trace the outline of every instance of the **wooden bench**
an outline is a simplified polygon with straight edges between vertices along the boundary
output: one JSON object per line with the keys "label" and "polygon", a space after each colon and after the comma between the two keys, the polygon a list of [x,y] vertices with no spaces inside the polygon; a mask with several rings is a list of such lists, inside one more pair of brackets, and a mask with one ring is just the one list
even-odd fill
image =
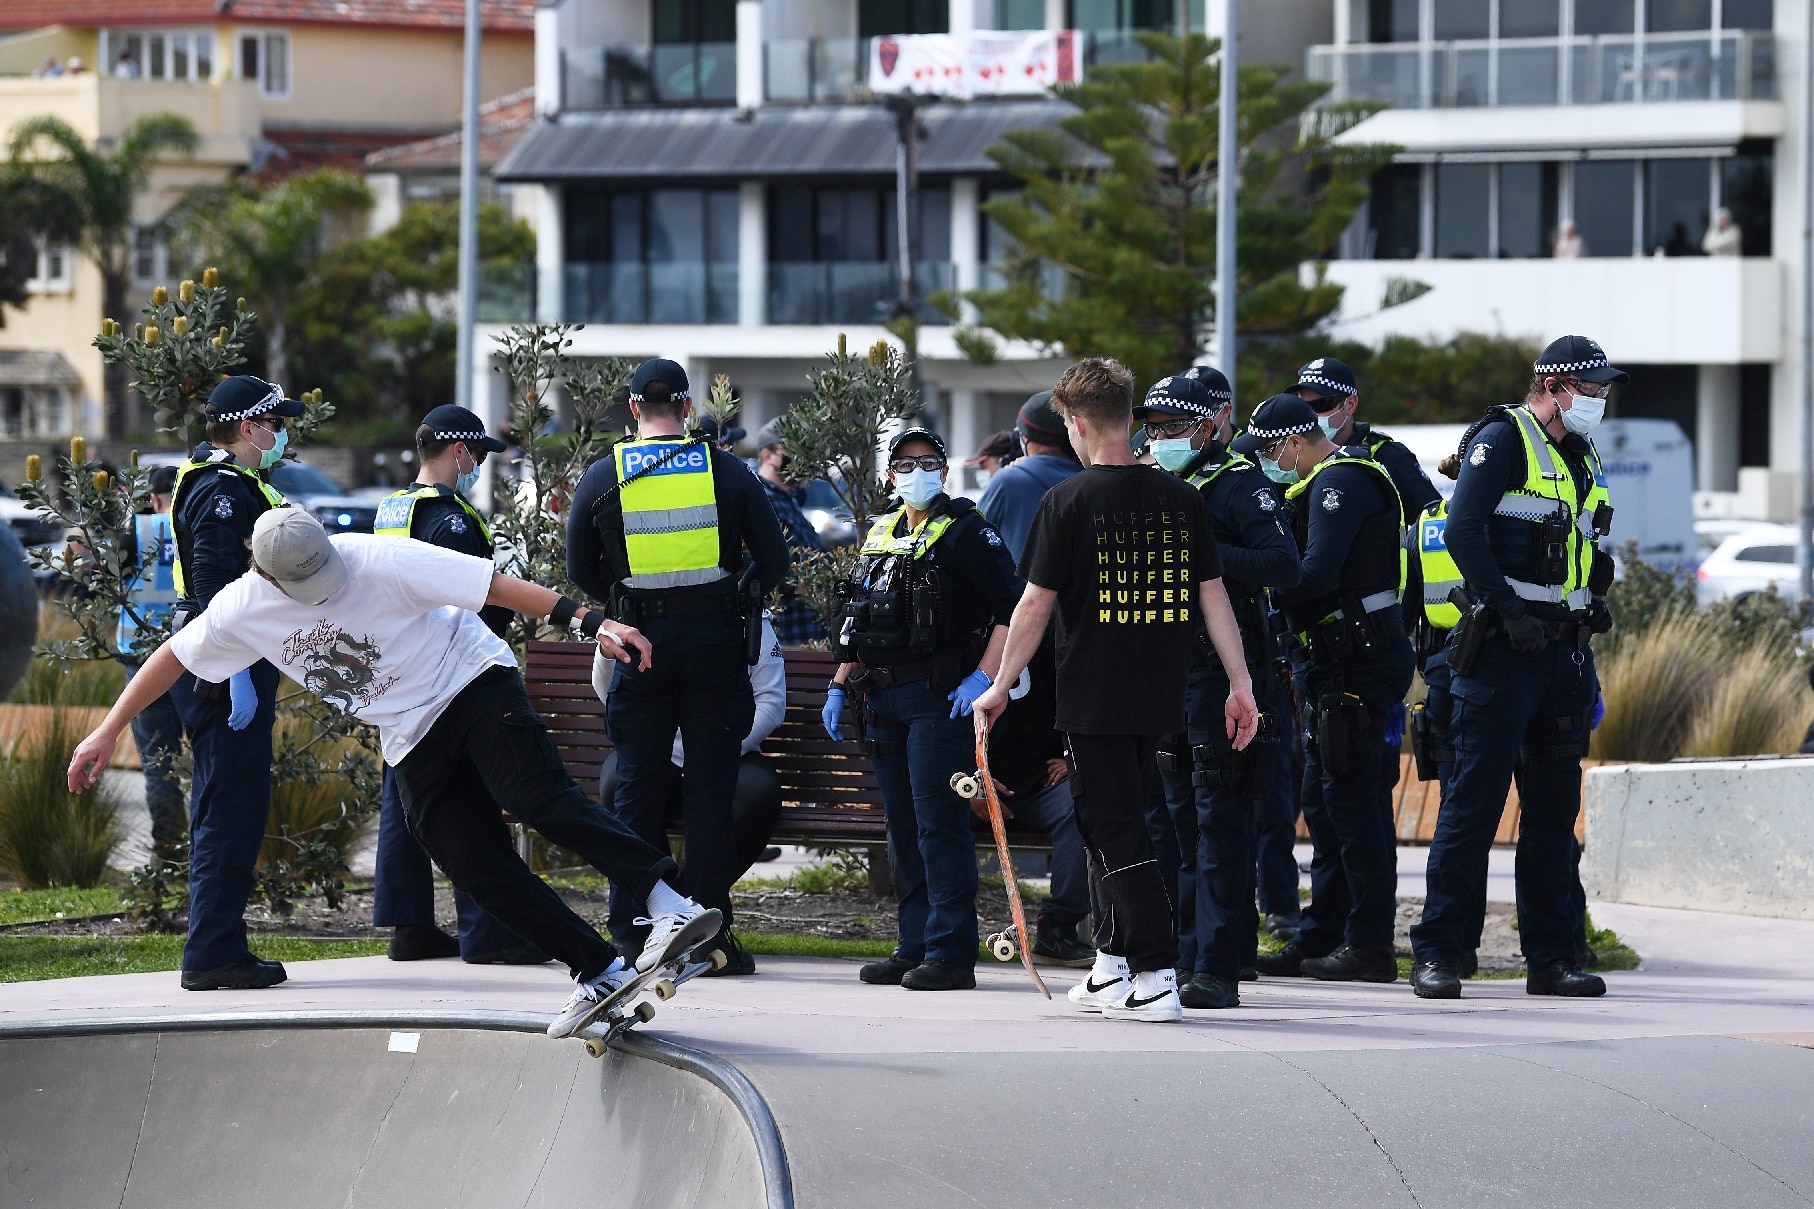
{"label": "wooden bench", "polygon": [[[887,844],[880,790],[869,761],[852,738],[834,742],[825,735],[821,721],[826,685],[837,667],[829,652],[794,647],[785,651],[787,702],[784,719],[761,748],[772,761],[782,784],[784,805],[772,842],[817,847],[877,848]],[[597,790],[600,770],[612,746],[604,727],[604,710],[591,685],[592,644],[579,642],[530,642],[524,671],[530,699],[544,719],[570,772],[589,793]],[[1050,849],[1045,833],[1009,823],[1010,841],[1016,849]],[[992,847],[993,841],[978,821],[978,844]],[[853,734],[854,721],[847,714],[844,731]]]}
{"label": "wooden bench", "polygon": [[[829,652],[794,647],[786,650],[787,704],[784,720],[761,749],[774,763],[783,786],[784,808],[773,838],[774,842],[819,847],[879,847],[887,843],[880,796],[873,770],[853,739],[836,743],[825,736],[821,723],[825,686],[836,666]],[[530,642],[524,671],[530,698],[546,722],[571,774],[590,792],[596,792],[600,769],[612,746],[604,731],[604,708],[591,686],[592,643]],[[1436,782],[1418,782],[1409,752],[1401,757],[1400,778],[1393,792],[1396,835],[1401,843],[1428,843],[1433,836],[1440,798]],[[1498,845],[1516,844],[1519,809],[1514,785],[1494,841]],[[1017,849],[1050,849],[1044,833],[1009,822],[1010,843]],[[980,821],[977,825],[979,846],[993,845]],[[845,733],[854,732],[854,722],[846,715]],[[1309,839],[1300,817],[1297,836]],[[1578,837],[1585,821],[1577,820]]]}

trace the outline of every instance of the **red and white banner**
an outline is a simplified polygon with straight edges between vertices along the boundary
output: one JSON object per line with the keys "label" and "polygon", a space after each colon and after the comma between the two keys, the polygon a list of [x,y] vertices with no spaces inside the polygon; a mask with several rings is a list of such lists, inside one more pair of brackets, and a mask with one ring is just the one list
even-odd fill
{"label": "red and white banner", "polygon": [[872,38],[868,82],[870,90],[877,93],[912,93],[963,98],[979,96],[1037,95],[1056,85],[1072,83],[1079,79],[1078,60],[1079,39],[1075,30],[1054,31],[978,31],[964,39],[949,34],[895,35]]}

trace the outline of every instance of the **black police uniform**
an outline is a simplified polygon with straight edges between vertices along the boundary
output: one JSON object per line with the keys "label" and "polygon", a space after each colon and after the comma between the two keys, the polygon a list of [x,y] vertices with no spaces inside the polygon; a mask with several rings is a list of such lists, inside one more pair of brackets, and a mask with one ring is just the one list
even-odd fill
{"label": "black police uniform", "polygon": [[[1580,802],[1581,771],[1598,685],[1588,638],[1611,623],[1597,599],[1611,581],[1611,559],[1595,550],[1592,571],[1572,602],[1525,598],[1510,580],[1533,586],[1558,582],[1545,557],[1552,536],[1505,504],[1529,480],[1525,437],[1514,409],[1495,409],[1467,441],[1445,531],[1447,546],[1473,598],[1502,620],[1489,628],[1472,667],[1461,667],[1460,637],[1451,637],[1450,736],[1455,756],[1429,855],[1424,915],[1410,933],[1417,962],[1459,966],[1465,958],[1487,868],[1487,855],[1514,775],[1519,779],[1521,810],[1517,873],[1521,947],[1532,975],[1557,968],[1573,970],[1584,944],[1574,825]],[[1598,485],[1591,443],[1572,432],[1559,440],[1532,419],[1527,427],[1546,443],[1540,449],[1567,479],[1561,486],[1572,504],[1565,528],[1591,524],[1590,496]],[[1615,374],[1596,345],[1579,337],[1565,337],[1548,348],[1536,371],[1554,374],[1580,369]],[[1529,617],[1544,629],[1540,651],[1515,651],[1503,627]],[[1563,993],[1601,994],[1604,983],[1576,973],[1583,986]],[[1572,359],[1545,368],[1560,344]]]}
{"label": "black police uniform", "polygon": [[1303,812],[1315,845],[1311,897],[1296,946],[1298,958],[1322,959],[1344,946],[1356,952],[1377,978],[1391,963],[1397,885],[1396,842],[1389,809],[1382,811],[1376,791],[1386,721],[1391,708],[1402,701],[1413,677],[1413,655],[1398,609],[1402,507],[1390,483],[1359,446],[1340,450],[1289,503],[1293,531],[1303,550],[1303,576],[1295,588],[1273,594],[1293,632],[1308,639],[1301,691],[1306,741],[1302,793]]}
{"label": "black police uniform", "polygon": [[[374,870],[373,924],[380,927],[435,926],[433,873],[428,855],[409,832],[394,769],[385,766]],[[409,537],[491,562],[495,548],[468,502],[451,487],[411,482],[390,499],[433,489],[435,496],[415,499],[409,515]],[[483,909],[464,890],[454,891],[460,957],[478,964],[502,959],[524,964],[547,959]],[[487,605],[478,614],[492,633],[504,638],[513,613],[503,606]]]}
{"label": "black police uniform", "polygon": [[[204,683],[185,669],[170,691],[189,741],[192,759],[189,931],[181,964],[185,975],[243,967],[254,961],[248,945],[243,913],[254,884],[255,861],[265,835],[271,800],[272,737],[279,672],[262,659],[248,669],[258,704],[250,723],[236,732],[228,724],[231,709],[229,685]],[[249,570],[249,543],[255,522],[280,497],[226,451],[203,442],[180,471],[172,499],[172,519],[183,597],[176,609],[180,621],[203,612],[218,592]],[[224,420],[301,414],[301,403],[283,399],[280,388],[242,375],[224,380],[211,397],[208,416]]]}
{"label": "black police uniform", "polygon": [[1423,470],[1416,457],[1407,446],[1384,433],[1373,431],[1368,423],[1356,421],[1352,425],[1352,438],[1348,445],[1362,447],[1386,470],[1399,494],[1404,525],[1412,525],[1427,506],[1441,498],[1440,492]]}
{"label": "black police uniform", "polygon": [[[680,731],[687,756],[682,793],[685,815],[685,892],[702,905],[722,911],[727,928],[732,920],[730,888],[739,872],[732,836],[732,807],[742,742],[753,724],[754,706],[738,591],[746,547],[753,560],[753,575],[764,599],[780,585],[791,563],[788,547],[759,481],[741,460],[704,442],[692,447],[708,455],[721,574],[711,582],[645,592],[625,586],[632,572],[615,456],[600,458],[580,479],[568,518],[568,577],[595,600],[611,602],[614,615],[640,629],[654,647],[648,671],[621,662],[616,665],[606,727],[617,748],[619,784],[613,810],[639,835],[658,846],[665,843],[666,784],[675,732]],[[613,888],[609,923],[616,941],[631,952],[639,949],[643,930],[632,922],[644,904]],[[682,445],[678,437],[656,443]]]}
{"label": "black police uniform", "polygon": [[868,752],[880,786],[898,899],[899,940],[894,956],[902,963],[937,961],[966,971],[975,965],[978,936],[976,910],[977,868],[969,805],[949,785],[953,773],[974,767],[973,722],[966,716],[953,717],[948,695],[977,667],[994,627],[1007,625],[1023,590],[1003,539],[971,500],[940,494],[930,505],[926,521],[915,531],[901,506],[877,519],[865,541],[861,577],[843,589],[846,602],[834,649],[840,661],[862,665],[848,678],[848,689],[865,707]]}
{"label": "black police uniform", "polygon": [[[1160,756],[1170,826],[1155,828],[1155,849],[1162,864],[1176,866],[1179,970],[1217,978],[1231,997],[1241,969],[1252,962],[1257,944],[1258,916],[1254,906],[1257,803],[1276,769],[1281,718],[1272,717],[1238,761],[1209,751],[1228,748],[1223,711],[1229,688],[1227,676],[1200,628],[1187,687],[1187,749]],[[1223,583],[1240,628],[1244,652],[1257,697],[1266,700],[1271,677],[1266,589],[1286,589],[1298,583],[1301,569],[1297,543],[1284,524],[1285,513],[1277,490],[1252,462],[1212,440],[1180,474],[1203,492],[1223,570]],[[1247,767],[1257,760],[1265,766],[1264,776],[1248,780]]]}

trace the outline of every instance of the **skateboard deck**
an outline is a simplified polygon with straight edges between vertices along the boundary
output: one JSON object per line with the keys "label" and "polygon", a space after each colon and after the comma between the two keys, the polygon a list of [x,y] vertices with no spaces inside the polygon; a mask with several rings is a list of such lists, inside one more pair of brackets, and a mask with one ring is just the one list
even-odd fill
{"label": "skateboard deck", "polygon": [[645,999],[637,1002],[645,992],[652,991],[657,999],[664,1001],[673,997],[679,985],[710,970],[722,968],[726,960],[722,950],[713,950],[710,961],[689,962],[688,958],[696,947],[716,935],[722,925],[722,914],[713,908],[692,919],[670,939],[661,959],[648,970],[638,972],[598,1005],[591,1015],[580,1023],[572,1035],[576,1035],[602,1021],[606,1024],[604,1035],[583,1038],[588,1053],[595,1057],[602,1056],[610,1042],[639,1023],[647,1023],[655,1014],[655,1005]]}
{"label": "skateboard deck", "polygon": [[978,768],[974,776],[961,772],[952,776],[951,787],[963,797],[973,799],[980,795],[985,801],[1003,875],[1012,921],[1008,931],[991,934],[986,940],[991,952],[1000,961],[1011,960],[1017,948],[1024,968],[1038,989],[1048,1000],[1052,996],[1033,964],[1030,947],[1026,942],[1028,931],[1006,836],[1004,817],[989,769],[987,748],[988,734],[987,722],[981,722],[978,728],[975,744],[975,756]]}

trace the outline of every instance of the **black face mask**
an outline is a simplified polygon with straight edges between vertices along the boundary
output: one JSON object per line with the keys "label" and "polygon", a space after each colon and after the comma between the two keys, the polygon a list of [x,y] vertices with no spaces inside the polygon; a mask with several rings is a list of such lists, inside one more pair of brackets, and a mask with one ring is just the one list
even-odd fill
{"label": "black face mask", "polygon": [[784,475],[791,469],[793,462],[791,455],[783,454],[779,462],[778,471]]}

